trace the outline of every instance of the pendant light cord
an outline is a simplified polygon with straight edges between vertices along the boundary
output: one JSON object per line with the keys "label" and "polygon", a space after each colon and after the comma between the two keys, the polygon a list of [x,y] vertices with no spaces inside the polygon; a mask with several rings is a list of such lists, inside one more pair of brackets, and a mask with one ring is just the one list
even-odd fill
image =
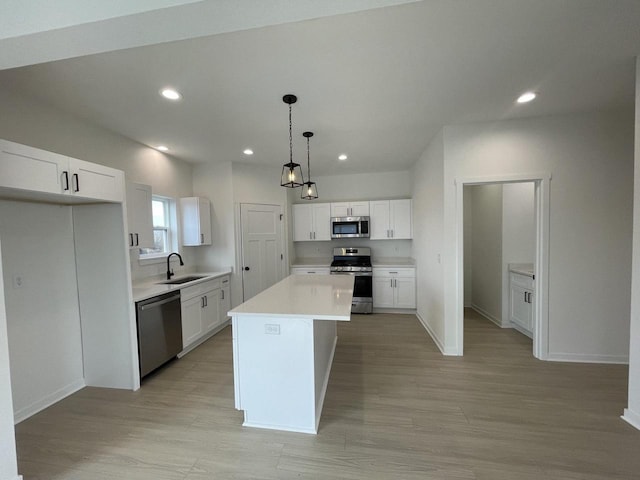
{"label": "pendant light cord", "polygon": [[307,137],[307,142],[308,160],[308,176],[309,182],[311,182],[310,165],[310,152],[309,141],[309,137]]}
{"label": "pendant light cord", "polygon": [[289,130],[290,150],[290,163],[293,163],[292,152],[292,108],[290,103],[289,105]]}

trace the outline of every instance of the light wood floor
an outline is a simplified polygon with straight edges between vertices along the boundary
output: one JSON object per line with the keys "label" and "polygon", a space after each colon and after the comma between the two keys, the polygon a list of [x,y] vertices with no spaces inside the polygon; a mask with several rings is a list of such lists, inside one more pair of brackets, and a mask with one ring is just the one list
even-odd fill
{"label": "light wood floor", "polygon": [[86,388],[16,426],[19,469],[26,479],[217,479],[358,479],[603,480],[640,478],[640,433],[618,418],[626,405],[627,367],[539,362],[531,356],[531,340],[511,330],[502,330],[470,311],[465,321],[465,357],[443,357],[414,316],[394,315],[354,316],[352,323],[338,325],[339,340],[318,436],[242,428],[242,413],[233,409],[233,383],[230,327],[190,354],[149,379],[138,392]]}

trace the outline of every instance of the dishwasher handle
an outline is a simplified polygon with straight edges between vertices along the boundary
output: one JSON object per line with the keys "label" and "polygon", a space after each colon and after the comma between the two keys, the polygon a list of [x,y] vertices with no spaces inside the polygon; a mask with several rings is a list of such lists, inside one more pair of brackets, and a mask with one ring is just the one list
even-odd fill
{"label": "dishwasher handle", "polygon": [[142,311],[168,303],[177,299],[180,299],[180,294],[178,294],[171,297],[163,299],[159,301],[151,303],[140,305],[139,308]]}

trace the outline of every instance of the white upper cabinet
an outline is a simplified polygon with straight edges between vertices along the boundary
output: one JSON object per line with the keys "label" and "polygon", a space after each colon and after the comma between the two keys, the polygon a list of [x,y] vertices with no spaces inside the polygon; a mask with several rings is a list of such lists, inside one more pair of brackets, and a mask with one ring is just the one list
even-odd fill
{"label": "white upper cabinet", "polygon": [[370,202],[370,239],[412,239],[412,203],[411,199],[401,199],[399,200],[383,200]]}
{"label": "white upper cabinet", "polygon": [[32,192],[39,194],[68,195],[66,201],[63,197],[55,198],[50,196],[46,198],[55,201],[75,203],[84,200],[100,200],[110,202],[122,202],[124,195],[124,175],[122,171],[96,164],[0,139],[0,187]]}
{"label": "white upper cabinet", "polygon": [[310,204],[296,204],[292,206],[293,218],[293,225],[294,241],[327,241],[331,239],[330,234],[330,219],[331,209],[329,203],[314,203]]}
{"label": "white upper cabinet", "polygon": [[369,201],[358,201],[356,202],[345,202],[331,203],[331,217],[351,217],[370,216],[370,208]]}
{"label": "white upper cabinet", "polygon": [[212,237],[210,207],[210,203],[208,199],[200,197],[189,197],[180,199],[181,220],[182,232],[182,246],[189,246],[211,245],[212,241]]}
{"label": "white upper cabinet", "polygon": [[152,208],[152,187],[148,185],[133,183],[127,185],[127,205],[129,246],[131,247],[150,248],[154,247]]}

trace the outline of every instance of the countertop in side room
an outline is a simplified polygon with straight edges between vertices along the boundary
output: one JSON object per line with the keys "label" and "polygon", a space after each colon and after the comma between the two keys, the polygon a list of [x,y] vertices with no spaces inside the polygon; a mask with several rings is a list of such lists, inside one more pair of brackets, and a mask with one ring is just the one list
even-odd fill
{"label": "countertop in side room", "polygon": [[231,274],[229,269],[224,271],[208,272],[199,272],[183,273],[171,279],[173,280],[180,279],[180,278],[193,275],[203,276],[204,277],[193,281],[182,284],[173,285],[161,284],[166,279],[160,278],[155,278],[141,282],[137,282],[132,285],[133,300],[136,302],[174,291],[175,291],[214,279]]}
{"label": "countertop in side room", "polygon": [[304,258],[298,258],[293,261],[290,266],[293,268],[297,267],[308,268],[328,268],[333,260],[329,257],[308,257]]}
{"label": "countertop in side room", "polygon": [[509,271],[520,274],[535,278],[534,273],[534,265],[531,263],[510,263],[509,266]]}

